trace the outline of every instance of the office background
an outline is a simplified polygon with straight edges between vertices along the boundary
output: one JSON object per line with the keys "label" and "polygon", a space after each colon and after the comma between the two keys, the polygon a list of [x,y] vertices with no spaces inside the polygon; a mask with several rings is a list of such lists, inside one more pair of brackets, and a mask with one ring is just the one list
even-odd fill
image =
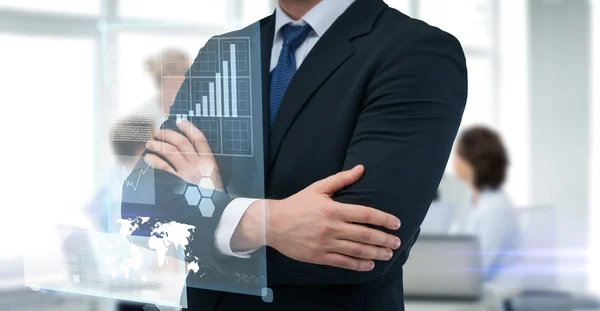
{"label": "office background", "polygon": [[[91,195],[113,163],[107,134],[115,118],[134,110],[155,95],[151,77],[145,72],[144,61],[165,48],[180,48],[193,58],[210,36],[242,27],[273,12],[276,0],[0,0],[0,78],[3,119],[0,128],[4,134],[1,159],[4,164],[0,210],[3,219],[27,219],[32,227],[37,222],[78,222],[71,216]],[[460,38],[467,55],[469,71],[469,100],[462,125],[487,124],[500,132],[510,152],[511,165],[506,189],[516,205],[523,207],[550,204],[557,210],[560,288],[600,293],[600,121],[600,0],[506,0],[386,0],[388,4],[407,14],[442,28]],[[20,239],[12,238],[3,247],[0,259],[17,256],[24,248]],[[28,232],[20,221],[12,221],[4,229],[18,237]],[[446,175],[453,176],[450,165]]]}

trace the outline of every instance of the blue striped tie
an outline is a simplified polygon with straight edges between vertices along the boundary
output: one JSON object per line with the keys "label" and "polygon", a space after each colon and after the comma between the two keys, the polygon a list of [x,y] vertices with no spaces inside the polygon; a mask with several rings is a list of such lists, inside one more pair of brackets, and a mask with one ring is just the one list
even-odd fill
{"label": "blue striped tie", "polygon": [[288,24],[282,27],[281,31],[283,39],[283,44],[281,53],[277,65],[271,73],[270,86],[270,126],[272,127],[279,108],[288,87],[297,69],[295,54],[296,50],[306,39],[310,33],[311,29],[310,25],[296,26]]}

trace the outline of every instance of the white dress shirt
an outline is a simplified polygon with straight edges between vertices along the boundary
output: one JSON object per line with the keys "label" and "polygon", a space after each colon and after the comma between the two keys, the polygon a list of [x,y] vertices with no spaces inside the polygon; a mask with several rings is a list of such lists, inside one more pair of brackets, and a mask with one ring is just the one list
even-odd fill
{"label": "white dress shirt", "polygon": [[[281,32],[282,27],[288,24],[298,25],[302,26],[307,24],[311,26],[312,31],[306,40],[297,48],[295,53],[297,68],[299,68],[312,49],[331,26],[352,4],[355,0],[323,0],[314,7],[300,19],[296,21],[291,18],[278,6],[275,13],[275,32],[271,56],[270,71],[273,71],[277,65],[281,52],[283,44],[283,38]],[[258,199],[238,198],[232,201],[225,209],[215,231],[215,244],[217,248],[222,254],[242,258],[248,258],[256,249],[250,250],[243,252],[234,252],[231,248],[230,242],[234,232],[247,209],[251,205]]]}
{"label": "white dress shirt", "polygon": [[516,258],[515,253],[520,249],[522,237],[522,233],[515,208],[503,191],[499,190],[486,190],[481,192],[477,201],[476,205],[471,206],[461,226],[460,233],[472,235],[476,236],[480,242],[482,265],[485,281],[492,281],[499,278],[505,269],[508,269],[516,263]]}

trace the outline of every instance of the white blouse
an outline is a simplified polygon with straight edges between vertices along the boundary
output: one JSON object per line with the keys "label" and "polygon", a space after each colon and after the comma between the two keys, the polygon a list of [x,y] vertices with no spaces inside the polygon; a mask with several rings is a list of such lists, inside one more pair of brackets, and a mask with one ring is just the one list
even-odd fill
{"label": "white blouse", "polygon": [[495,279],[504,271],[516,263],[517,254],[521,245],[522,235],[520,226],[515,208],[503,191],[499,190],[487,190],[480,193],[477,203],[469,208],[459,227],[458,233],[473,235],[478,237],[480,244],[484,281],[491,281]]}

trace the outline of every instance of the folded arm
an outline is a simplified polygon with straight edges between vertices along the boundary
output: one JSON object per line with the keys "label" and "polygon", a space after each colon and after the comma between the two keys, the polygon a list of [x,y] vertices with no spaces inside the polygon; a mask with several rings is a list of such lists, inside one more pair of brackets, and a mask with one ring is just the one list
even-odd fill
{"label": "folded arm", "polygon": [[394,254],[393,260],[378,262],[373,270],[366,272],[351,271],[332,267],[305,264],[277,255],[269,257],[269,285],[342,284],[367,282],[383,275],[410,243],[412,238],[417,233],[440,182],[464,111],[467,95],[467,74],[464,54],[458,40],[447,34],[438,32],[420,38],[396,51],[382,66],[367,89],[368,96],[347,152],[343,169],[349,169],[358,164],[364,165],[366,171],[360,180],[336,193],[333,197],[334,201],[372,207],[400,218],[403,226],[397,231],[385,230],[398,236],[403,244]]}

